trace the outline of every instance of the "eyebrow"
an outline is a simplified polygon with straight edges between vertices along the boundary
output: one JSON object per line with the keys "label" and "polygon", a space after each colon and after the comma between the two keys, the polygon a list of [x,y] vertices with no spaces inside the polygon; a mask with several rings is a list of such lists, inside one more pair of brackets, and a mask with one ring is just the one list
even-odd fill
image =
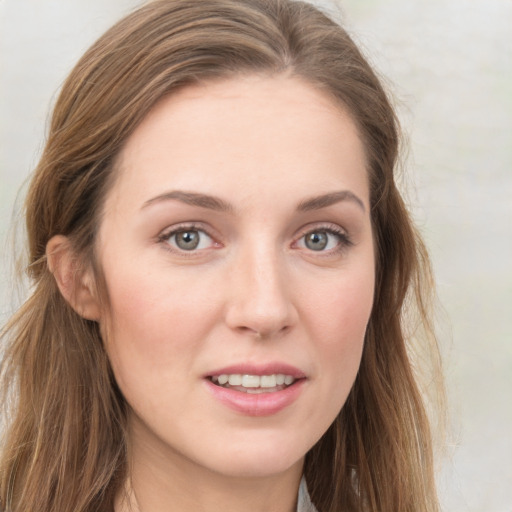
{"label": "eyebrow", "polygon": [[177,200],[190,205],[222,212],[232,212],[233,208],[230,204],[219,198],[205,194],[181,191],[170,191],[150,199],[144,203],[142,208],[144,208],[155,203],[172,200]]}
{"label": "eyebrow", "polygon": [[305,212],[325,208],[340,202],[349,201],[358,205],[364,212],[366,211],[364,203],[357,195],[352,192],[347,190],[343,190],[312,197],[300,202],[297,209],[298,211]]}
{"label": "eyebrow", "polygon": [[[156,203],[172,200],[176,200],[186,204],[216,211],[231,213],[234,211],[234,207],[229,203],[217,197],[206,194],[182,191],[177,190],[164,193],[150,199],[143,204],[142,209]],[[354,203],[360,207],[363,211],[366,211],[363,201],[351,191],[344,190],[329,193],[309,198],[300,202],[297,207],[297,211],[301,212],[305,212],[317,210],[331,206],[340,202],[349,201]]]}

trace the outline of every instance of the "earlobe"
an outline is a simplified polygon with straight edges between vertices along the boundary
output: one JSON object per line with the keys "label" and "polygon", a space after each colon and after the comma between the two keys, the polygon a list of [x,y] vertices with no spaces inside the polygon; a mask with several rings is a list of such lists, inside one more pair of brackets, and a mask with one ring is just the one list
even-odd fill
{"label": "earlobe", "polygon": [[64,298],[79,315],[86,319],[97,321],[100,319],[100,308],[94,284],[94,278],[91,267],[83,268],[79,258],[74,251],[68,238],[62,235],[56,235],[49,240],[46,247],[46,253],[48,268],[54,277],[61,294]]}

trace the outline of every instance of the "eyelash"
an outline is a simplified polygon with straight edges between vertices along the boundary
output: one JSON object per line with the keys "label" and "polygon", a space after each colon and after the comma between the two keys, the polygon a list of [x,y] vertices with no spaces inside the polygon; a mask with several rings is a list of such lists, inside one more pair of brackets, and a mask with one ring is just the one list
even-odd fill
{"label": "eyelash", "polygon": [[326,250],[315,251],[309,248],[309,252],[313,253],[321,257],[326,257],[339,254],[355,244],[353,243],[347,232],[336,225],[329,224],[327,225],[321,225],[310,228],[306,227],[302,232],[300,236],[294,244],[300,243],[298,241],[303,241],[308,234],[317,233],[325,233],[333,236],[338,239],[338,244],[334,248]]}
{"label": "eyelash", "polygon": [[[331,224],[327,225],[322,225],[304,229],[299,237],[293,242],[292,247],[305,239],[308,234],[317,233],[325,233],[333,236],[338,239],[338,244],[332,249],[316,251],[312,249],[304,248],[310,252],[322,256],[334,255],[342,252],[354,244],[347,233],[336,225]],[[193,249],[189,251],[171,245],[169,240],[173,237],[181,233],[192,232],[194,231],[202,233],[209,237],[218,248],[221,244],[215,241],[215,237],[209,233],[202,224],[191,223],[176,226],[163,232],[158,236],[157,241],[163,245],[167,250],[182,255],[192,257],[204,249]]]}
{"label": "eyelash", "polygon": [[170,239],[182,233],[191,232],[197,232],[202,233],[209,237],[213,241],[213,245],[221,246],[221,244],[215,241],[215,237],[211,235],[205,227],[201,224],[189,223],[191,224],[186,224],[175,226],[172,229],[166,230],[159,235],[157,241],[163,245],[166,250],[188,257],[192,257],[205,249],[194,249],[188,251],[172,245],[171,246]]}

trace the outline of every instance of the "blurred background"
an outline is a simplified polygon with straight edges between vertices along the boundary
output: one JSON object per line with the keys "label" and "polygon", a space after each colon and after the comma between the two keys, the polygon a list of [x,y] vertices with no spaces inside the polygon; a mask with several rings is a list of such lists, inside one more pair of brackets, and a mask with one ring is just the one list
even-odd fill
{"label": "blurred background", "polygon": [[[440,328],[449,392],[451,424],[448,452],[439,480],[444,510],[451,512],[512,512],[512,0],[343,0],[337,3],[318,0],[314,2],[339,16],[385,79],[400,114],[407,140],[407,183],[415,217],[430,248],[444,312]],[[0,0],[0,323],[6,320],[16,303],[12,278],[13,251],[10,241],[14,232],[13,219],[22,204],[24,182],[36,163],[42,147],[50,110],[63,79],[86,48],[118,18],[143,2],[135,0]]]}

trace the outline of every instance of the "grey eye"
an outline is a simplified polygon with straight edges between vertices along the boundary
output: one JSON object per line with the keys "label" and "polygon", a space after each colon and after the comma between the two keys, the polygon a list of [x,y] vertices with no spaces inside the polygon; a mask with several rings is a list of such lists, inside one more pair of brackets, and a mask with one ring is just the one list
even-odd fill
{"label": "grey eye", "polygon": [[187,251],[192,251],[192,250],[205,248],[207,246],[211,243],[211,239],[207,234],[202,231],[198,230],[188,229],[190,230],[180,231],[174,234],[169,238],[169,242],[173,245],[182,250]]}
{"label": "grey eye", "polygon": [[199,251],[205,249],[211,248],[215,246],[215,241],[203,230],[198,228],[192,227],[180,227],[161,236],[161,241],[179,251],[186,252]]}
{"label": "grey eye", "polygon": [[329,241],[328,233],[321,231],[316,232],[312,232],[307,234],[304,241],[306,247],[311,250],[316,251],[320,251],[324,250],[327,246]]}
{"label": "grey eye", "polygon": [[199,244],[200,237],[198,231],[187,231],[181,232],[176,234],[176,244],[180,249],[185,250],[191,250],[196,249]]}

